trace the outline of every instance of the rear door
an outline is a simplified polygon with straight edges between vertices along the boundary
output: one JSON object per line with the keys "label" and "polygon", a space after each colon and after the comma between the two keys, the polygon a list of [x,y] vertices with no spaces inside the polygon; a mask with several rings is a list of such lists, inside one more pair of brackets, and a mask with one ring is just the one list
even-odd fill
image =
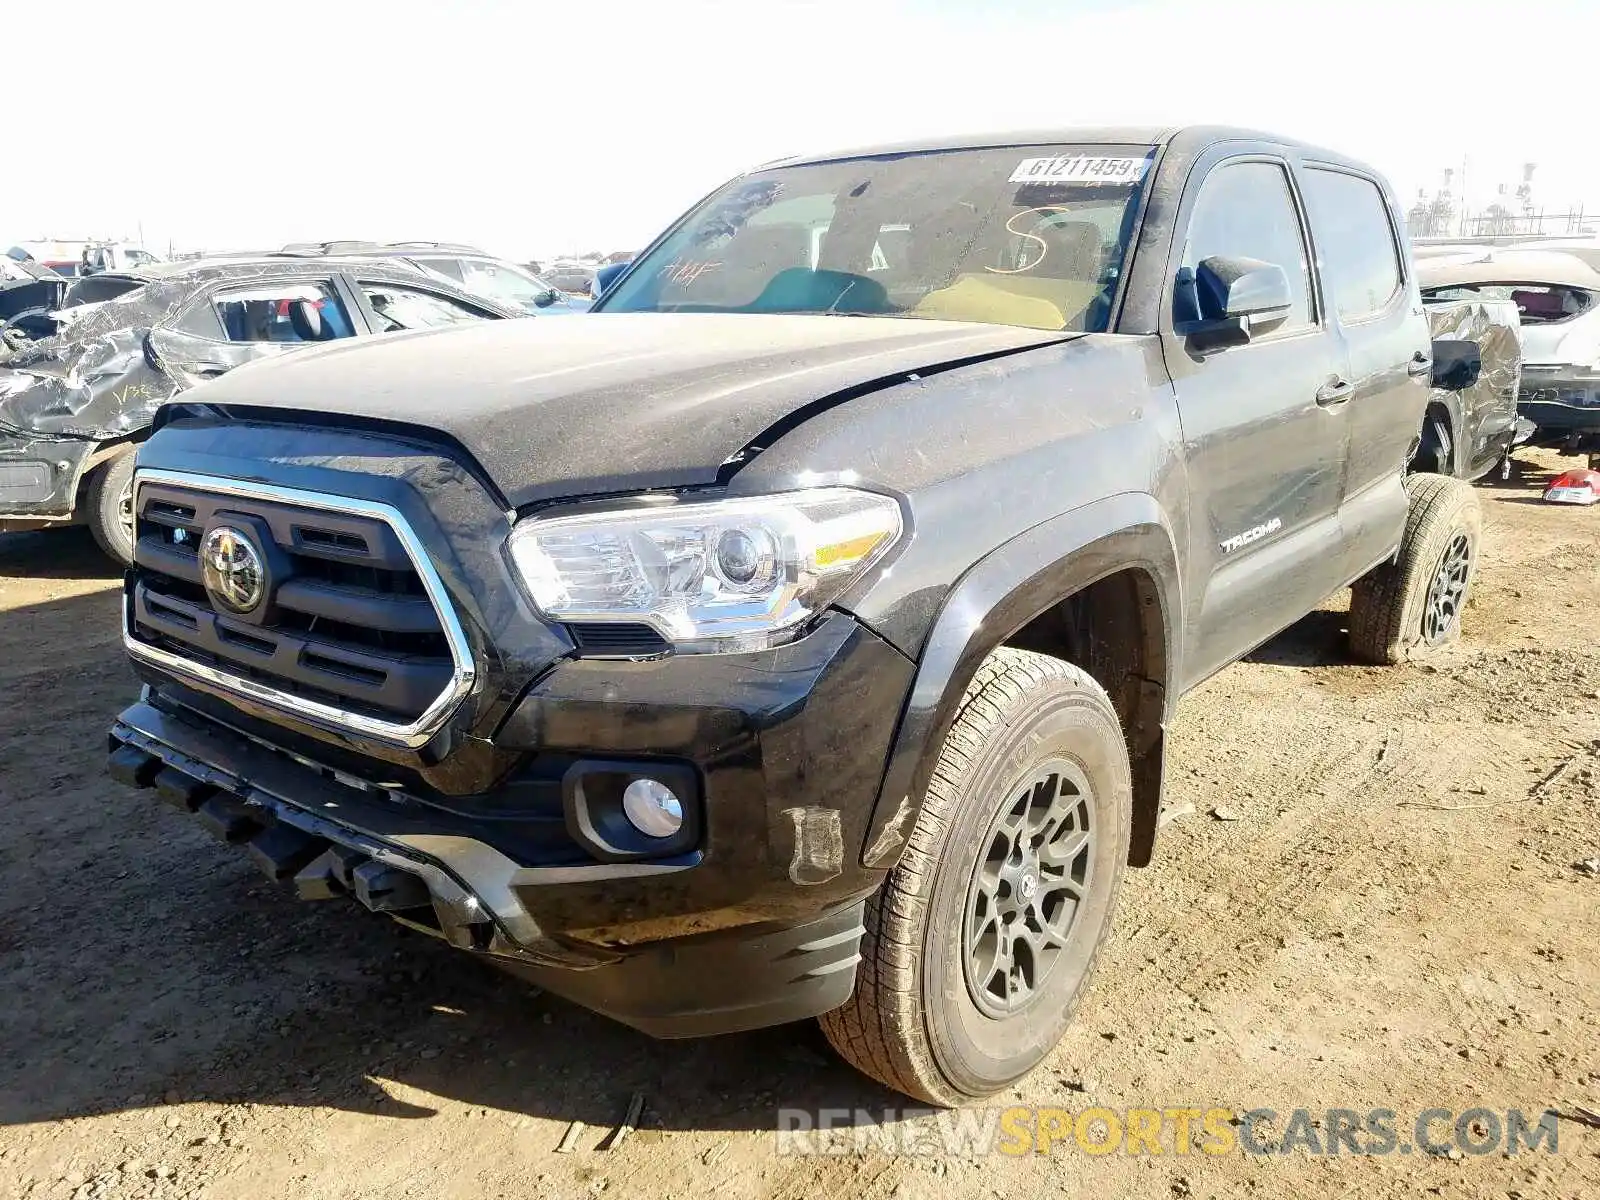
{"label": "rear door", "polygon": [[1349,364],[1349,448],[1345,463],[1341,510],[1346,576],[1352,579],[1390,554],[1403,528],[1407,504],[1403,483],[1409,447],[1421,429],[1431,375],[1429,326],[1401,238],[1398,213],[1378,179],[1347,167],[1305,161],[1299,168],[1329,314],[1341,337]]}
{"label": "rear door", "polygon": [[1287,162],[1276,154],[1230,154],[1225,146],[1202,155],[1191,174],[1178,212],[1169,292],[1176,293],[1178,272],[1213,256],[1243,257],[1280,265],[1288,277],[1294,301],[1289,318],[1241,345],[1200,353],[1174,328],[1172,295],[1165,302],[1162,343],[1181,416],[1192,498],[1189,622],[1195,636],[1186,686],[1192,686],[1309,611],[1343,584],[1338,517],[1348,426],[1346,364],[1342,343],[1323,312],[1310,255],[1304,212]]}

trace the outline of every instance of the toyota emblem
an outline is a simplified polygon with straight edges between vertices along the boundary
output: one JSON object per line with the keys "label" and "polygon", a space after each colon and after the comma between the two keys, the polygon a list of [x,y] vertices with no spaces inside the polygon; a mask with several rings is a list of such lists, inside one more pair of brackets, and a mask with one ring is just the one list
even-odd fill
{"label": "toyota emblem", "polygon": [[266,575],[261,555],[251,541],[241,530],[220,524],[206,534],[201,547],[200,556],[204,586],[215,601],[227,610],[240,615],[248,614],[258,608],[266,595]]}

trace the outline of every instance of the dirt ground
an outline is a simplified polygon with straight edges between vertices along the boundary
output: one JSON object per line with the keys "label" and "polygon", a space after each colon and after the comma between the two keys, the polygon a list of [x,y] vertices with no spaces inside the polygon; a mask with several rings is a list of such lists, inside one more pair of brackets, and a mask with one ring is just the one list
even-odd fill
{"label": "dirt ground", "polygon": [[[451,1198],[620,1195],[742,1197],[1123,1196],[1600,1197],[1600,1131],[1564,1119],[1558,1153],[1440,1157],[1089,1156],[1075,1148],[1027,1157],[778,1156],[778,1107],[883,1109],[897,1100],[832,1060],[813,1025],[693,1043],[659,1043],[526,988],[415,934],[341,904],[301,905],[180,817],[105,780],[104,728],[135,689],[115,642],[116,583],[88,540],[73,534],[0,538],[0,677],[9,727],[0,772],[0,1194],[42,1200],[156,1197]],[[1600,512],[1537,503],[1547,458],[1509,486],[1483,487],[1486,554],[1463,645],[1433,665],[1379,671],[1347,662],[1338,599],[1186,700],[1172,734],[1170,803],[1194,810],[1169,824],[1154,868],[1129,873],[1113,939],[1074,1028],[1048,1064],[1005,1101],[1069,1106],[1395,1110],[1404,1126],[1425,1108],[1600,1109],[1600,880],[1576,865],[1600,855]],[[597,1149],[637,1091],[648,1099],[640,1130],[617,1150]],[[555,1152],[572,1121],[586,1123],[574,1153]]]}

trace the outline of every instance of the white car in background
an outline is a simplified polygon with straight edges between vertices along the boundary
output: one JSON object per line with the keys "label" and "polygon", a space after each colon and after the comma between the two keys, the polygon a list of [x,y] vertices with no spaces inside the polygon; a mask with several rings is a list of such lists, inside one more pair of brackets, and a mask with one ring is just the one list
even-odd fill
{"label": "white car in background", "polygon": [[1530,444],[1557,448],[1568,454],[1587,454],[1592,463],[1600,462],[1600,241],[1576,240],[1553,245],[1549,241],[1502,247],[1430,246],[1417,263],[1424,296],[1437,299],[1475,298],[1512,301],[1518,309],[1522,328],[1523,360],[1518,412],[1537,427]]}

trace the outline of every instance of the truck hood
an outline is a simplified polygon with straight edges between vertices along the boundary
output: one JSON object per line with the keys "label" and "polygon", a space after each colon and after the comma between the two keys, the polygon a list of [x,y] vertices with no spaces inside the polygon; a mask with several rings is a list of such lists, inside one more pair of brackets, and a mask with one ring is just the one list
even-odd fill
{"label": "truck hood", "polygon": [[426,427],[449,435],[470,453],[514,508],[548,499],[712,483],[725,463],[772,431],[834,400],[950,366],[1068,340],[1073,334],[988,325],[874,317],[731,314],[575,314],[559,321],[517,320],[343,342],[235,370],[186,394],[185,403],[321,412]]}

